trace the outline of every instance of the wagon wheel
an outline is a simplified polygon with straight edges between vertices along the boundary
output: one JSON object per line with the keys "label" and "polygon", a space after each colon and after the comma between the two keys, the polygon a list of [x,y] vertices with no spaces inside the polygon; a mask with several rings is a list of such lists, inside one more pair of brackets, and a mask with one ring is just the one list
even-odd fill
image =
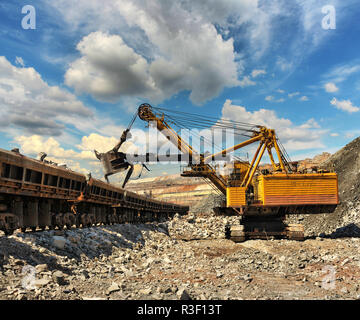
{"label": "wagon wheel", "polygon": [[86,226],[89,228],[92,226],[92,219],[89,215],[87,218]]}
{"label": "wagon wheel", "polygon": [[76,218],[72,213],[69,217],[69,221],[66,225],[66,226],[69,231],[76,222]]}
{"label": "wagon wheel", "polygon": [[64,225],[64,220],[62,216],[60,216],[59,215],[58,220],[57,226],[59,230],[63,230],[65,223]]}
{"label": "wagon wheel", "polygon": [[80,228],[81,223],[80,219],[78,215],[76,215],[75,220],[75,224],[76,228]]}

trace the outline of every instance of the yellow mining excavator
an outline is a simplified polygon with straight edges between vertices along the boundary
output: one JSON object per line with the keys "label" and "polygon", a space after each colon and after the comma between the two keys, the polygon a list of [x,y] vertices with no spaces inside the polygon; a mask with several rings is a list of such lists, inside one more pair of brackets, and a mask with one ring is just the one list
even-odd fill
{"label": "yellow mining excavator", "polygon": [[[170,115],[170,110],[155,108],[148,104],[141,104],[138,109],[137,114],[140,119],[154,126],[170,141],[175,145],[188,162],[181,176],[202,177],[209,180],[226,198],[225,204],[214,209],[218,214],[238,214],[240,218],[240,224],[226,227],[225,233],[227,238],[237,242],[253,239],[286,238],[294,240],[304,240],[304,229],[302,225],[296,224],[286,224],[285,219],[287,214],[301,214],[332,213],[339,203],[337,173],[330,172],[313,168],[312,172],[298,172],[296,162],[291,162],[285,150],[281,144],[274,130],[264,126],[241,123],[229,120],[221,120],[213,121],[212,127],[224,129],[232,128],[234,133],[244,135],[247,139],[213,154],[199,153],[172,128],[171,124],[188,125],[194,127],[209,125],[209,121],[202,116],[177,112]],[[258,144],[254,155],[251,161],[236,160],[226,163],[225,167],[230,169],[219,171],[217,166],[212,164],[218,160],[229,160],[228,155],[232,152],[253,144]],[[98,158],[107,159],[103,164],[107,174],[115,173],[120,160],[122,166],[126,156],[119,157],[116,151],[112,150]],[[259,164],[266,150],[272,166],[272,170],[259,170]],[[142,162],[149,160],[149,153],[145,157],[140,157]],[[180,157],[173,157],[176,161],[180,161]],[[155,157],[155,161],[159,161],[159,157]],[[276,153],[277,161],[273,158]]]}

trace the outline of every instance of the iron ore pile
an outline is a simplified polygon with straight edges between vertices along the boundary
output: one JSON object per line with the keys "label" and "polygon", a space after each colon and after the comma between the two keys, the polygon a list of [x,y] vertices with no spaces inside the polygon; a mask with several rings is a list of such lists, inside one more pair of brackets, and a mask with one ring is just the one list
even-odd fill
{"label": "iron ore pile", "polygon": [[212,214],[213,212],[213,208],[219,206],[223,206],[225,201],[226,201],[225,196],[216,193],[212,193],[199,200],[196,204],[191,207],[190,208],[190,212],[194,214]]}
{"label": "iron ore pile", "polygon": [[323,236],[336,238],[341,237],[360,237],[360,137],[347,144],[344,148],[334,154],[327,160],[320,165],[320,167],[329,170],[334,170],[338,175],[339,199],[340,203],[332,214],[306,215],[301,215],[289,217],[289,221],[303,224],[305,228],[305,236]]}

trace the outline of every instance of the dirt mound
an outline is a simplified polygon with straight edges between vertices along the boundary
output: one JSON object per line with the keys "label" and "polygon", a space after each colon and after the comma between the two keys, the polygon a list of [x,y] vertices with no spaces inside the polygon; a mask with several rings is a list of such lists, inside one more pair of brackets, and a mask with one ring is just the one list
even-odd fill
{"label": "dirt mound", "polygon": [[305,232],[309,235],[318,235],[322,234],[334,237],[345,236],[360,236],[360,176],[360,137],[355,139],[322,163],[320,167],[328,170],[335,171],[338,175],[339,197],[340,203],[332,214],[310,215],[305,215],[294,217],[290,217],[289,220],[294,222],[296,221],[305,225]]}
{"label": "dirt mound", "polygon": [[197,203],[190,208],[190,213],[199,214],[210,214],[214,212],[213,209],[215,207],[223,206],[226,200],[224,195],[216,194],[208,194],[210,195],[204,197]]}

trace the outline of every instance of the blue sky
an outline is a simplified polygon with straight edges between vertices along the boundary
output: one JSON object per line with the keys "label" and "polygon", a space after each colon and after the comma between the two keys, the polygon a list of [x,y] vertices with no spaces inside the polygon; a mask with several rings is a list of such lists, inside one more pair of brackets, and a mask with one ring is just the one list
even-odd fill
{"label": "blue sky", "polygon": [[[51,159],[66,163],[75,170],[101,176],[101,169],[91,150],[107,151],[113,146],[131,119],[138,105],[144,102],[160,107],[214,117],[223,117],[239,121],[266,125],[275,129],[292,159],[311,157],[325,151],[333,153],[359,135],[360,91],[360,23],[360,6],[357,1],[274,0],[270,1],[242,0],[173,1],[155,0],[151,1],[135,0],[99,1],[42,0],[38,1],[1,1],[0,6],[0,147],[6,149],[17,147],[26,155],[35,156],[41,151],[46,151]],[[36,29],[23,29],[22,20],[27,15],[21,12],[24,5],[32,5],[36,13]],[[179,172],[178,166],[152,166],[151,175]],[[142,150],[144,141],[138,137],[128,144],[136,144]],[[134,126],[136,130],[144,129],[144,123],[137,119]]]}

